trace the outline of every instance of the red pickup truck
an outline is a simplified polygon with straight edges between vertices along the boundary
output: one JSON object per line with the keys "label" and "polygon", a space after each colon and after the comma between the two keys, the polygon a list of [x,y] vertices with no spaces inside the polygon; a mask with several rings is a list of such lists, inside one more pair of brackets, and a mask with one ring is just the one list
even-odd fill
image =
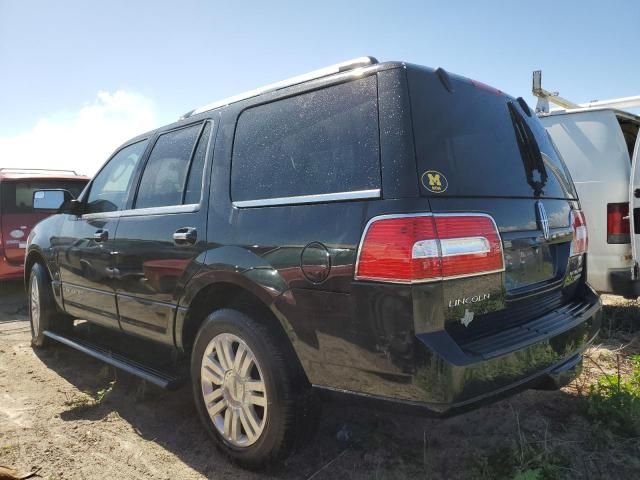
{"label": "red pickup truck", "polygon": [[45,213],[34,212],[32,208],[33,194],[34,190],[53,189],[65,189],[77,197],[90,179],[77,174],[73,171],[6,168],[0,168],[0,281],[22,278],[23,272],[24,254],[28,235],[35,224],[49,215]]}

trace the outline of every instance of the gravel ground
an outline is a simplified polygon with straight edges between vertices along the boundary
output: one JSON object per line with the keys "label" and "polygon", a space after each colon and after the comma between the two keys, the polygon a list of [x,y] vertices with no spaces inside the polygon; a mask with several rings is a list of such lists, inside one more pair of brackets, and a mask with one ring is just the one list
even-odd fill
{"label": "gravel ground", "polygon": [[[560,464],[558,475],[570,478],[640,478],[640,446],[637,440],[619,439],[608,434],[606,443],[592,441],[600,432],[579,413],[581,404],[576,385],[590,381],[595,369],[587,368],[578,383],[556,392],[528,391],[486,407],[449,419],[430,419],[399,415],[334,404],[325,406],[320,429],[310,446],[276,469],[259,474],[238,469],[217,452],[199,425],[189,388],[167,393],[62,345],[36,352],[29,346],[30,334],[21,284],[0,284],[0,464],[26,472],[38,469],[39,476],[52,479],[92,479],[115,478],[139,479],[266,478],[291,479],[376,478],[492,478],[515,461],[525,467],[538,465],[541,461]],[[622,345],[626,346],[623,355],[638,350],[638,303],[605,296],[606,314],[611,324],[602,342],[591,351],[594,361],[609,367]],[[532,448],[536,455],[525,456]]]}

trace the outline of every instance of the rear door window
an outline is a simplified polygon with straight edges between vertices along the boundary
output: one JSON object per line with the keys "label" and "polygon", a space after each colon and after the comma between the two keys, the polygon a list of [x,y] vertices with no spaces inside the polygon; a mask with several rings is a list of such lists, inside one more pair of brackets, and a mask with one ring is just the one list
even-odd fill
{"label": "rear door window", "polygon": [[[203,173],[196,170],[203,168],[204,160],[204,152],[193,151],[203,126],[201,123],[165,133],[159,136],[150,154],[141,179],[136,201],[135,208],[147,208],[179,205],[183,204],[183,195],[193,153],[199,153],[196,157],[199,164],[193,171],[194,176],[200,176],[200,185]],[[195,184],[192,188],[191,197],[200,196],[199,192],[194,192]]]}
{"label": "rear door window", "polygon": [[[415,67],[408,70],[419,180],[425,195],[538,197],[557,198],[576,198],[567,169],[535,114],[528,115],[516,100],[481,84],[455,76],[451,80],[453,91],[449,92],[431,70]],[[525,141],[518,137],[518,131],[525,132]]]}
{"label": "rear door window", "polygon": [[296,202],[296,197],[319,195],[318,201],[332,199],[326,195],[348,192],[380,191],[380,174],[377,87],[375,75],[366,78],[292,97],[251,108],[243,112],[238,119],[233,150],[231,182],[231,195],[234,202],[279,199],[281,203]]}

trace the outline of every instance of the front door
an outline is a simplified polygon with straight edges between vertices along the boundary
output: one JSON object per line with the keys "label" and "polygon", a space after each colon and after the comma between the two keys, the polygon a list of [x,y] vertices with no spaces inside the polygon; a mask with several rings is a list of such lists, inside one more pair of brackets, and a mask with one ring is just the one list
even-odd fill
{"label": "front door", "polygon": [[122,214],[116,235],[115,258],[116,291],[121,327],[125,331],[164,343],[173,344],[173,324],[180,293],[184,285],[199,266],[194,260],[205,249],[206,211],[208,180],[204,174],[209,141],[212,136],[213,122],[200,122],[159,134],[144,168],[133,208]]}
{"label": "front door", "polygon": [[144,140],[121,148],[105,165],[92,181],[88,191],[81,200],[83,204],[81,215],[69,215],[65,218],[60,236],[56,241],[56,249],[60,270],[64,307],[67,312],[79,318],[85,319],[112,328],[119,328],[114,285],[114,267],[113,248],[120,212],[126,209],[130,201],[131,186],[147,143],[148,142]]}

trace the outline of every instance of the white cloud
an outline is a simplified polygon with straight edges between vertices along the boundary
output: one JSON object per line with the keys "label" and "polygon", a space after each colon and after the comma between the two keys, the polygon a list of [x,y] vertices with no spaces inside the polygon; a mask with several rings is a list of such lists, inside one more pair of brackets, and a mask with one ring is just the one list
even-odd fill
{"label": "white cloud", "polygon": [[137,93],[121,90],[112,93],[103,91],[98,92],[96,99],[75,112],[45,116],[37,121],[31,130],[9,137],[0,135],[0,167],[43,168],[72,169],[82,174],[93,175],[100,167],[117,146],[132,137],[155,127],[157,123],[154,101]]}

